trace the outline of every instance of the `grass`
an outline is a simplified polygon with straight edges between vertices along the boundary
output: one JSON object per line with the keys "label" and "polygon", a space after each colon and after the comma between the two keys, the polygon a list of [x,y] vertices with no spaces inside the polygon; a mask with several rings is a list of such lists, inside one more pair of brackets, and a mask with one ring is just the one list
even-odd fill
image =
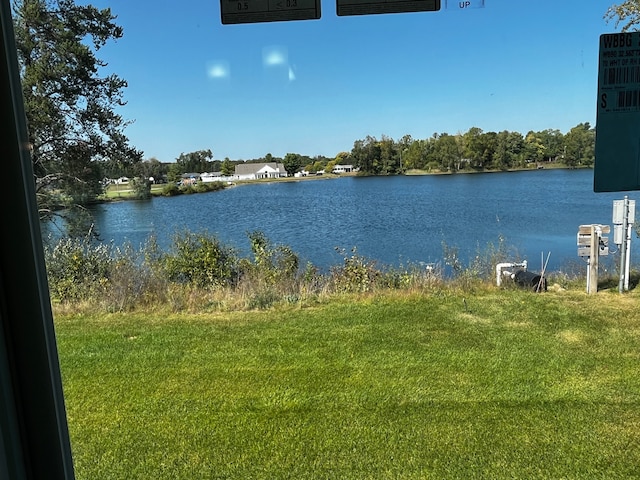
{"label": "grass", "polygon": [[575,291],[548,292],[543,294],[491,288],[465,294],[445,289],[428,294],[339,297],[321,306],[218,314],[80,314],[56,316],[56,328],[77,479],[481,479],[623,479],[640,477],[640,312],[637,292],[621,295],[607,291],[591,296]]}
{"label": "grass", "polygon": [[[104,198],[109,200],[122,199],[131,199],[135,197],[135,193],[131,184],[110,184],[105,190],[104,194]],[[166,184],[152,184],[151,187],[151,195],[160,195],[162,191]]]}

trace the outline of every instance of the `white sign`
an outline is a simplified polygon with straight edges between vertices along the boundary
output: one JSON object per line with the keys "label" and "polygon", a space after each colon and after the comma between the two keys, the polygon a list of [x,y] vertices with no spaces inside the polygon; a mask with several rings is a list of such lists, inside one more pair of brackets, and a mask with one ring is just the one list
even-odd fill
{"label": "white sign", "polygon": [[608,192],[640,189],[640,32],[601,34],[599,61],[594,181],[594,192]]}
{"label": "white sign", "polygon": [[321,4],[320,0],[221,0],[221,16],[222,24],[230,24],[253,23],[296,20],[312,20],[321,18]]}
{"label": "white sign", "polygon": [[337,0],[337,16],[362,15],[375,14],[398,13],[432,11],[438,11],[441,7],[441,0]]}

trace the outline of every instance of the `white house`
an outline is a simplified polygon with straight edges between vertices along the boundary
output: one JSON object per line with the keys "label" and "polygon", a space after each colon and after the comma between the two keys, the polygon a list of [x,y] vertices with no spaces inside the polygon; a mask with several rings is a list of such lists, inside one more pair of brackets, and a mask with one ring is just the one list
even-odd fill
{"label": "white house", "polygon": [[249,163],[237,164],[235,167],[235,178],[238,180],[242,180],[265,179],[287,177],[288,175],[283,163],[269,162],[267,163]]}
{"label": "white house", "polygon": [[334,173],[348,173],[354,171],[353,165],[335,165],[332,171]]}

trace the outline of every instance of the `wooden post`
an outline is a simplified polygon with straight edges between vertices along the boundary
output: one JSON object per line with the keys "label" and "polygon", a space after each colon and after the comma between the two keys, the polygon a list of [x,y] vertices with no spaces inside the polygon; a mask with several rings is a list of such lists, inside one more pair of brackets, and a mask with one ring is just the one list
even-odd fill
{"label": "wooden post", "polygon": [[587,290],[588,294],[593,294],[597,293],[598,283],[599,246],[599,239],[600,237],[599,232],[595,225],[591,225],[590,232],[591,237],[590,240],[590,253],[588,286]]}

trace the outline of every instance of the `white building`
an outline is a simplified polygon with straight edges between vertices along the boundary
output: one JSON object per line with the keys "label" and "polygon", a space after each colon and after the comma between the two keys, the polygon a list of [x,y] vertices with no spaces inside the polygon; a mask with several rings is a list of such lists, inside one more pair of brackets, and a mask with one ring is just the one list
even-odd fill
{"label": "white building", "polygon": [[246,163],[235,165],[235,179],[240,180],[244,180],[265,179],[287,177],[288,175],[283,163],[270,162],[268,163]]}
{"label": "white building", "polygon": [[344,173],[349,173],[353,171],[354,171],[353,165],[335,165],[332,171],[332,173],[337,173],[335,174]]}

